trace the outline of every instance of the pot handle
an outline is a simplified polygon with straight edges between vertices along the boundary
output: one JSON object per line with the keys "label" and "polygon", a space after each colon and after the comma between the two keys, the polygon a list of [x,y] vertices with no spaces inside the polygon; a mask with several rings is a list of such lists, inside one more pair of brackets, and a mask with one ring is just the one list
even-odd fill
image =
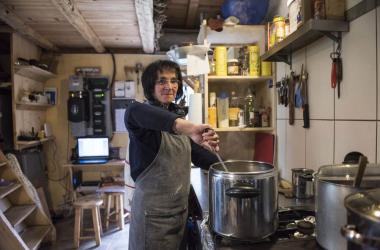
{"label": "pot handle", "polygon": [[380,238],[378,237],[368,237],[358,232],[355,225],[349,224],[348,225],[342,226],[341,229],[341,233],[347,240],[355,243],[360,245],[364,245],[372,247],[379,248],[380,246]]}
{"label": "pot handle", "polygon": [[231,197],[234,198],[253,198],[258,196],[261,194],[260,190],[256,189],[254,186],[246,185],[236,185],[226,190],[226,195]]}

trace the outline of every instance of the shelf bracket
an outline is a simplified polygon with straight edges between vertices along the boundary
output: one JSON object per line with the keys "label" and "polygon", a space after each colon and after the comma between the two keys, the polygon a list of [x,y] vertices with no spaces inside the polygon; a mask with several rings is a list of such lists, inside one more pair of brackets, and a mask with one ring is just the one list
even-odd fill
{"label": "shelf bracket", "polygon": [[285,63],[291,66],[292,62],[292,53],[288,53],[288,54],[277,55],[276,57],[276,61],[284,62]]}
{"label": "shelf bracket", "polygon": [[335,42],[339,44],[341,41],[341,32],[337,32],[337,35],[335,35],[331,32],[323,31],[320,32]]}

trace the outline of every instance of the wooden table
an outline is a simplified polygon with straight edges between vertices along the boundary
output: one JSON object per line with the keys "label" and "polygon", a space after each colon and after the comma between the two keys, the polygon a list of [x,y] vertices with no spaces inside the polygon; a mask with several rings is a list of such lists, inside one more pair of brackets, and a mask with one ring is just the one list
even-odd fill
{"label": "wooden table", "polygon": [[69,173],[69,177],[71,181],[71,187],[73,195],[73,199],[75,202],[76,198],[76,193],[74,189],[72,179],[73,181],[73,172],[79,171],[100,172],[112,171],[114,170],[119,171],[124,173],[125,161],[126,160],[111,160],[107,162],[100,164],[77,164],[69,163],[63,164],[63,168],[68,168]]}

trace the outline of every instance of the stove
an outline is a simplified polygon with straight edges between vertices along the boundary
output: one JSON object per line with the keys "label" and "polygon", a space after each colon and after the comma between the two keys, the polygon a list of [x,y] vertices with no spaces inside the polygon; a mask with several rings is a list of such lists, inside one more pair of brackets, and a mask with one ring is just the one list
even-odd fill
{"label": "stove", "polygon": [[275,233],[268,237],[259,241],[249,241],[227,238],[213,233],[208,226],[207,222],[203,222],[200,226],[201,230],[201,237],[202,245],[206,245],[208,250],[217,249],[253,249],[251,248],[260,249],[289,249],[293,250],[298,249],[318,249],[318,247],[315,238],[315,212],[311,210],[291,208],[284,208],[279,211],[279,225]]}

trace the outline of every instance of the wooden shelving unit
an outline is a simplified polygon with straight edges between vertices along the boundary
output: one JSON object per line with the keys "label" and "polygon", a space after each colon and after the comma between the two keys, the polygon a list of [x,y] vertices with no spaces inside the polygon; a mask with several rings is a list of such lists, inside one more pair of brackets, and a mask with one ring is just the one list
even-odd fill
{"label": "wooden shelving unit", "polygon": [[54,106],[55,105],[49,104],[31,103],[27,103],[17,102],[16,104],[16,108],[20,110],[45,110]]}
{"label": "wooden shelving unit", "polygon": [[[291,64],[291,54],[297,50],[302,48],[310,44],[325,35],[338,43],[341,39],[340,33],[349,31],[349,23],[345,21],[333,20],[321,20],[311,19],[306,22],[303,25],[280,42],[276,44],[260,57],[264,61],[283,62]],[[338,35],[334,34],[337,33]]]}
{"label": "wooden shelving unit", "polygon": [[24,205],[14,206],[8,209],[4,214],[11,224],[12,226],[16,226],[32,213],[36,207],[36,205],[32,204],[34,205]]}
{"label": "wooden shelving unit", "polygon": [[48,226],[34,226],[25,229],[20,236],[22,236],[21,237],[29,249],[32,250],[38,249],[38,247],[42,241],[49,232],[52,229]]}
{"label": "wooden shelving unit", "polygon": [[18,149],[23,149],[32,147],[40,145],[47,142],[51,141],[55,139],[55,137],[51,136],[53,137],[44,138],[40,140],[30,141],[17,141],[17,145]]}
{"label": "wooden shelving unit", "polygon": [[16,65],[14,66],[15,72],[16,74],[29,78],[33,79],[40,82],[44,82],[49,79],[52,78],[54,78],[56,75],[51,72],[47,71],[35,66],[29,65]]}
{"label": "wooden shelving unit", "polygon": [[271,127],[263,127],[245,128],[233,127],[230,127],[226,128],[215,128],[215,131],[220,132],[249,132],[247,131],[256,132],[272,132],[273,130],[273,128]]}

